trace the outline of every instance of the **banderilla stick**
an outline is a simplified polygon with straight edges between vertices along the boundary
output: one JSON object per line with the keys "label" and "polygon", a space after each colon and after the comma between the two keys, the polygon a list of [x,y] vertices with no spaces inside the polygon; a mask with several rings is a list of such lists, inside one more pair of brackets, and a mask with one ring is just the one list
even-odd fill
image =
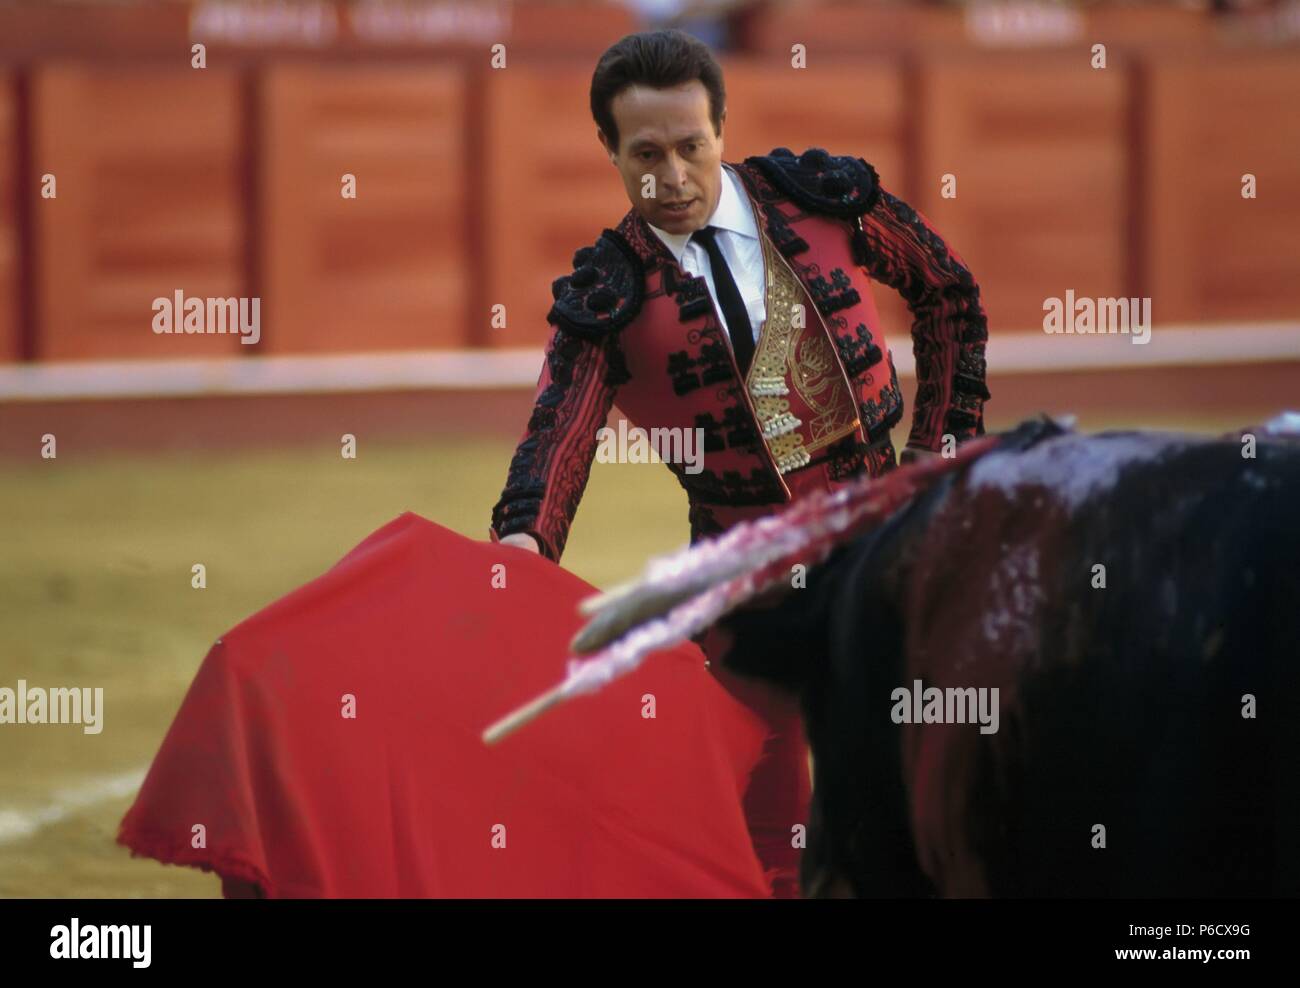
{"label": "banderilla stick", "polygon": [[537,718],[548,710],[567,699],[563,692],[564,684],[560,684],[541,694],[494,723],[483,732],[482,737],[485,744],[492,745]]}

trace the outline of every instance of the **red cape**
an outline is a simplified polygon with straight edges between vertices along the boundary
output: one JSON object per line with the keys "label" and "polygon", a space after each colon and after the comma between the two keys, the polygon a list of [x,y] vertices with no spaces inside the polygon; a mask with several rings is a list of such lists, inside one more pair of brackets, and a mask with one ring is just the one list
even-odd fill
{"label": "red cape", "polygon": [[[766,726],[712,678],[697,647],[685,646],[658,654],[637,671],[594,695],[574,699],[491,748],[479,738],[485,726],[563,679],[568,642],[580,623],[575,604],[595,588],[540,556],[516,548],[471,540],[408,512],[374,532],[330,570],[239,624],[210,648],[117,838],[135,853],[254,883],[271,897],[745,897],[771,894],[743,819],[742,794],[762,749]],[[493,566],[505,564],[506,588],[493,588]],[[355,717],[343,716],[347,694],[355,698]],[[642,716],[652,694],[656,717]]]}

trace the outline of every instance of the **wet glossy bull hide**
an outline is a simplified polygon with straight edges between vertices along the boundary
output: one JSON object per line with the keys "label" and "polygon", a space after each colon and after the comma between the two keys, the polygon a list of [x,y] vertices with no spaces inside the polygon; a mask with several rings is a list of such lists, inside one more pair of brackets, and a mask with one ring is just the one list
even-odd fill
{"label": "wet glossy bull hide", "polygon": [[[779,610],[746,609],[727,622],[740,639],[735,655],[782,656],[744,670],[800,690],[815,763],[813,812],[802,874],[805,895],[1200,896],[1300,894],[1300,682],[1300,443],[1260,439],[1253,459],[1244,458],[1242,441],[1153,433],[1074,434],[1046,421],[1009,432],[996,450],[942,479],[883,525],[838,549]],[[976,723],[896,723],[896,689],[998,688],[998,730],[983,734]]]}

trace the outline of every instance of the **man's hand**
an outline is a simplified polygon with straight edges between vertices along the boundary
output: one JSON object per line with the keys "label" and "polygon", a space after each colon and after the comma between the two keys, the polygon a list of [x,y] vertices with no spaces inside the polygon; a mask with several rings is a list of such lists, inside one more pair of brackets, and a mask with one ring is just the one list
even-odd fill
{"label": "man's hand", "polygon": [[515,546],[536,553],[540,553],[540,548],[538,543],[535,538],[527,533],[520,532],[503,537],[499,540],[501,544]]}

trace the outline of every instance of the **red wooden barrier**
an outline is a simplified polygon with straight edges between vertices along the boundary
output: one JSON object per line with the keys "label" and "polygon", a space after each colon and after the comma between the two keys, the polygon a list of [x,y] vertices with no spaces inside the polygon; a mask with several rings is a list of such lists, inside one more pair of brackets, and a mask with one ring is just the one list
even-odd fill
{"label": "red wooden barrier", "polygon": [[[1126,126],[1126,69],[1113,59],[1105,71],[1089,68],[1086,51],[1072,54],[949,57],[924,64],[915,111],[920,125],[916,204],[963,257],[979,280],[992,332],[1041,328],[1044,298],[1062,297],[1068,288],[1080,295],[1109,297],[1130,294],[1126,222],[1131,208],[1127,176],[1131,146]],[[956,179],[956,198],[944,198],[940,191],[946,174]]]}
{"label": "red wooden barrier", "polygon": [[22,191],[17,186],[21,150],[18,144],[17,124],[18,108],[16,81],[12,74],[0,73],[0,362],[17,360],[22,354],[21,324],[20,235],[18,220]]}
{"label": "red wooden barrier", "polygon": [[33,213],[36,305],[40,321],[38,356],[43,359],[192,357],[236,352],[241,347],[234,335],[202,334],[157,335],[153,330],[154,298],[172,299],[178,289],[188,298],[245,296],[244,154],[239,79],[230,72],[55,65],[39,69],[32,78],[32,177],[53,176],[56,198],[40,198],[37,188],[24,191],[34,197]]}
{"label": "red wooden barrier", "polygon": [[[1169,321],[1300,318],[1300,91],[1300,63],[1294,51],[1219,53],[1212,59],[1171,57],[1152,60],[1144,114],[1147,154],[1143,157],[1145,254],[1148,291],[1161,318]],[[1258,198],[1242,198],[1243,175],[1255,176]]]}
{"label": "red wooden barrier", "polygon": [[[572,255],[629,208],[621,182],[597,144],[587,96],[595,55],[632,25],[621,7],[548,5],[516,7],[505,33],[507,68],[491,69],[485,51],[383,59],[350,35],[323,59],[270,58],[254,45],[230,47],[203,71],[189,68],[186,28],[170,14],[131,34],[140,7],[89,8],[75,31],[61,5],[28,14],[26,34],[0,39],[0,57],[18,58],[0,81],[0,362],[21,358],[27,333],[40,359],[182,356],[537,344],[546,338],[551,281],[570,270]],[[725,158],[815,145],[868,159],[889,189],[916,205],[967,261],[981,283],[993,333],[1039,328],[1046,297],[1152,297],[1156,322],[1294,318],[1300,314],[1300,280],[1294,277],[1300,210],[1300,113],[1294,101],[1300,70],[1295,48],[1227,50],[1181,10],[1082,10],[1085,40],[1042,51],[995,52],[971,42],[963,14],[924,7],[834,5],[777,7],[753,23],[763,55],[724,58],[729,97]],[[178,291],[189,297],[260,297],[262,342],[254,349],[227,335],[154,334],[152,301]],[[908,314],[891,292],[877,296],[895,348],[906,345]],[[1109,45],[1106,69],[1089,66],[1092,37]],[[808,69],[791,66],[790,44],[807,45]],[[133,66],[112,58],[119,49],[158,59]],[[61,44],[74,46],[77,61],[43,57]],[[1244,174],[1257,177],[1258,199],[1241,198]],[[57,199],[40,198],[41,175],[57,181]],[[340,195],[343,175],[356,176],[357,199]],[[957,198],[940,195],[944,175],[956,178]],[[0,9],[0,34],[20,16]],[[505,328],[490,324],[497,304],[504,305]],[[95,49],[94,29],[113,43]]]}
{"label": "red wooden barrier", "polygon": [[[404,68],[298,65],[267,68],[260,84],[258,145],[260,149],[258,248],[268,330],[263,348],[270,353],[457,347],[468,344],[467,310],[472,254],[466,249],[467,191],[473,180],[466,167],[465,81],[458,67]],[[356,198],[344,198],[344,175],[355,177]]]}

